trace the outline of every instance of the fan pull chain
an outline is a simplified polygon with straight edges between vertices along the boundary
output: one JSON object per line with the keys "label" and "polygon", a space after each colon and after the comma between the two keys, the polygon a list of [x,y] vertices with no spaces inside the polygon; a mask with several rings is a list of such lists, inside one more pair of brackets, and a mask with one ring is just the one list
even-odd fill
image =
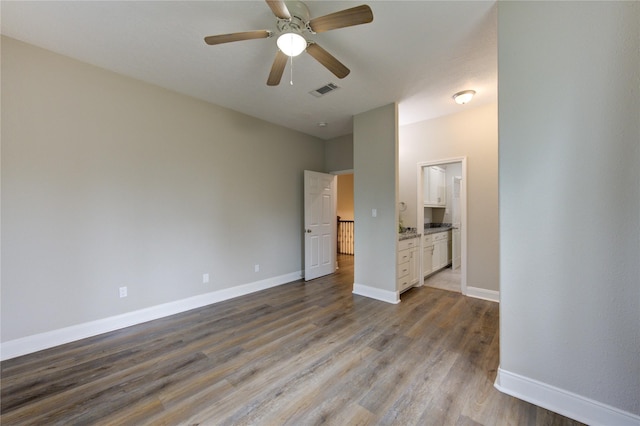
{"label": "fan pull chain", "polygon": [[290,84],[292,87],[293,83],[293,56],[290,56]]}

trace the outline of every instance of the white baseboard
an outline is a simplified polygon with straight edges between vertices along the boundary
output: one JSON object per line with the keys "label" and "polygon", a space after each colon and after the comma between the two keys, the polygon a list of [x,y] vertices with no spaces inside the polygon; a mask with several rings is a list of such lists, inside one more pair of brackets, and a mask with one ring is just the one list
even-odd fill
{"label": "white baseboard", "polygon": [[484,288],[472,287],[467,286],[466,291],[466,296],[472,297],[476,298],[495,302],[499,302],[499,292],[497,291],[485,289]]}
{"label": "white baseboard", "polygon": [[499,368],[494,386],[500,391],[507,394],[579,421],[593,426],[600,425],[632,426],[640,426],[640,416],[635,415],[585,397]]}
{"label": "white baseboard", "polygon": [[398,304],[400,302],[399,295],[397,291],[393,291],[385,290],[360,284],[354,283],[353,288],[353,294],[355,294],[371,298],[385,302],[394,304]]}
{"label": "white baseboard", "polygon": [[230,288],[223,289],[200,295],[110,317],[46,332],[9,341],[0,344],[0,360],[5,360],[104,333],[172,315],[259,291],[301,279],[301,271],[287,274]]}

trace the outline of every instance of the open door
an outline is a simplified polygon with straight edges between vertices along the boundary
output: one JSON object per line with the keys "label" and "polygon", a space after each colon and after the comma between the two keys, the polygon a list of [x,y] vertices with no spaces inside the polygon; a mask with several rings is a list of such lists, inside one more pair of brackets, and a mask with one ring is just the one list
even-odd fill
{"label": "open door", "polygon": [[336,176],[328,174],[304,170],[304,177],[305,239],[305,266],[304,275],[305,281],[333,273],[336,267],[337,234],[336,197]]}
{"label": "open door", "polygon": [[452,237],[452,269],[455,270],[461,267],[461,222],[460,201],[462,181],[462,176],[455,176],[453,179],[452,194],[453,198],[452,203],[452,222],[453,226]]}

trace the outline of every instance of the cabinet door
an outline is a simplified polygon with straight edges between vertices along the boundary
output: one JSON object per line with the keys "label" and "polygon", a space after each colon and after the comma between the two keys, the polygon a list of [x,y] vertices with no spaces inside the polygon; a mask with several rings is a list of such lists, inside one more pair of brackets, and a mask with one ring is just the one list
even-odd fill
{"label": "cabinet door", "polygon": [[431,204],[430,181],[430,171],[429,173],[430,168],[426,167],[423,171],[423,202],[426,206],[426,204]]}
{"label": "cabinet door", "polygon": [[438,168],[438,177],[437,198],[436,203],[441,206],[446,206],[446,174],[445,170]]}
{"label": "cabinet door", "polygon": [[446,173],[444,169],[436,166],[432,166],[430,167],[426,167],[423,172],[423,203],[428,206],[441,207],[446,207]]}
{"label": "cabinet door", "polygon": [[448,252],[447,247],[448,243],[447,240],[442,240],[438,242],[439,247],[439,269],[445,267],[448,263]]}
{"label": "cabinet door", "polygon": [[439,169],[435,167],[429,167],[429,196],[430,194],[429,204],[433,204],[438,205],[439,203],[439,198],[440,176]]}
{"label": "cabinet door", "polygon": [[435,241],[434,244],[432,256],[432,267],[431,272],[434,272],[440,269],[441,249],[441,245],[439,241]]}
{"label": "cabinet door", "polygon": [[424,276],[426,276],[433,272],[433,255],[434,247],[435,246],[431,245],[426,247],[423,250],[423,272]]}

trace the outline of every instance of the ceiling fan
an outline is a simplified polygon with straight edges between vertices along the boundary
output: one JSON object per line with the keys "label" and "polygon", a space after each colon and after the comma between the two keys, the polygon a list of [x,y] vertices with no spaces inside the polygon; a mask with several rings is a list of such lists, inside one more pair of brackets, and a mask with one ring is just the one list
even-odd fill
{"label": "ceiling fan", "polygon": [[[288,58],[298,55],[305,51],[340,79],[345,77],[351,72],[348,68],[315,42],[306,40],[302,34],[306,32],[313,34],[356,25],[372,22],[373,16],[370,6],[364,5],[359,6],[311,19],[308,7],[302,1],[265,0],[277,19],[278,36],[277,43],[279,49],[276,54],[267,82],[268,86],[275,86],[279,84]],[[268,30],[251,31],[217,35],[205,37],[205,42],[209,45],[214,45],[231,42],[273,37],[274,33]]]}

